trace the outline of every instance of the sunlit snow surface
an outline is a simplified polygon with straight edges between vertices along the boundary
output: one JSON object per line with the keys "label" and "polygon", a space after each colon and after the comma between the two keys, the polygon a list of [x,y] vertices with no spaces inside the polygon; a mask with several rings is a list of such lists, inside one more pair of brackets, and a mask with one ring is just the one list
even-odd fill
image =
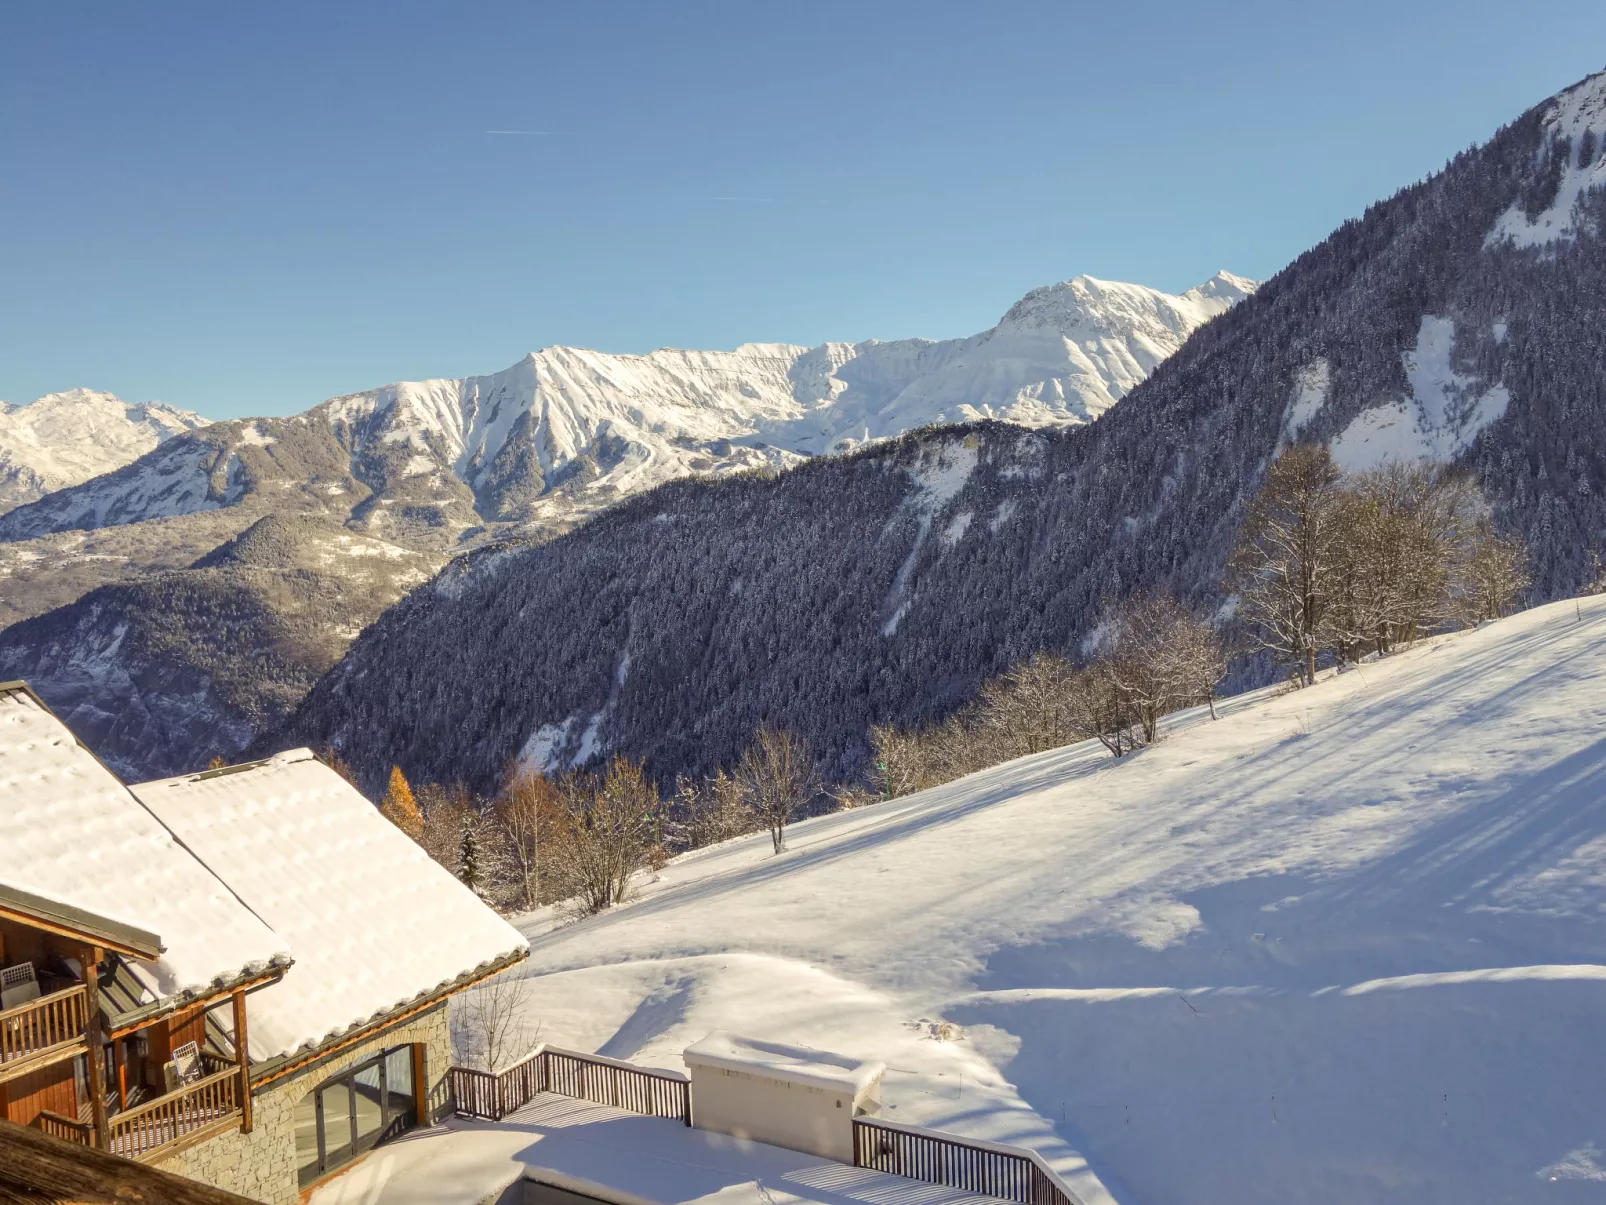
{"label": "sunlit snow surface", "polygon": [[[1038,1147],[1092,1200],[1200,1203],[1594,1201],[1606,1137],[1606,1051],[1599,1039],[1606,983],[1606,600],[1567,601],[1429,643],[1293,694],[1234,700],[1219,721],[1184,716],[1169,741],[1118,763],[1085,745],[1021,760],[923,794],[794,826],[789,853],[771,858],[765,834],[680,858],[612,914],[555,929],[544,913],[529,917],[535,1009],[547,1040],[670,1067],[687,1044],[718,1028],[887,1061],[888,1116]],[[937,1040],[938,1020],[959,1024],[961,1041]]]}
{"label": "sunlit snow surface", "polygon": [[[1606,93],[1606,72],[1589,77],[1556,97],[1544,121],[1547,144],[1556,137],[1570,139],[1569,159],[1562,172],[1558,190],[1552,205],[1531,220],[1518,204],[1503,214],[1486,239],[1487,246],[1509,241],[1516,248],[1543,246],[1577,234],[1575,205],[1585,193],[1606,183]],[[1580,162],[1581,143],[1586,132],[1593,132],[1596,152],[1588,164]]]}
{"label": "sunlit snow surface", "polygon": [[[1511,397],[1504,385],[1487,386],[1456,371],[1451,363],[1456,325],[1449,319],[1426,314],[1422,319],[1415,348],[1405,356],[1404,365],[1411,392],[1409,398],[1364,410],[1331,444],[1334,461],[1348,472],[1375,468],[1389,461],[1424,460],[1447,462],[1455,459],[1469,446],[1478,433],[1505,413]],[[1326,361],[1317,361],[1306,374],[1314,379],[1319,364],[1319,392],[1303,378],[1290,413],[1306,422],[1320,405],[1327,389]]]}

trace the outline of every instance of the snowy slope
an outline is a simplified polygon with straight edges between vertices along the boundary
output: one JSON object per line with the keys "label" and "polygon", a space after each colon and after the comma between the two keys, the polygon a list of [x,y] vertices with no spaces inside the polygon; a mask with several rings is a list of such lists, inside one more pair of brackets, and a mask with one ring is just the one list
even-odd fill
{"label": "snowy slope", "polygon": [[1485,240],[1491,246],[1507,243],[1518,248],[1544,247],[1575,237],[1587,220],[1578,205],[1589,193],[1606,183],[1606,73],[1599,73],[1558,94],[1549,104],[1542,124],[1549,139],[1539,152],[1542,159],[1546,159],[1555,177],[1555,192],[1537,212],[1518,203],[1504,213]]}
{"label": "snowy slope", "polygon": [[0,402],[0,512],[34,500],[48,492],[79,483],[128,464],[173,435],[206,425],[206,421],[196,414],[157,403],[130,404],[108,393],[78,389],[48,395],[22,407]]}
{"label": "snowy slope", "polygon": [[[1186,715],[1163,744],[1117,763],[1085,744],[1018,761],[923,794],[795,826],[789,853],[772,859],[763,834],[677,859],[631,905],[555,930],[542,914],[531,916],[533,1005],[546,1040],[673,1067],[682,1048],[715,1028],[886,1060],[888,1116],[1031,1145],[1053,1158],[1089,1201],[1227,1203],[1597,1201],[1606,1175],[1606,1055],[1598,1039],[1606,982],[1606,598],[1559,603],[1418,647],[1291,694],[1242,696],[1216,721]],[[961,1027],[957,1042],[936,1036],[942,1020]]]}

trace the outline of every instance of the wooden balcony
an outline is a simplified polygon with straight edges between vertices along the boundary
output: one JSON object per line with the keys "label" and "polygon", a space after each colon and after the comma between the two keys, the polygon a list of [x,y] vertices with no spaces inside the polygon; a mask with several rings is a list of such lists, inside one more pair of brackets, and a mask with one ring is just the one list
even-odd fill
{"label": "wooden balcony", "polygon": [[11,1079],[62,1059],[75,1056],[87,1049],[86,1031],[89,1011],[86,985],[80,984],[67,990],[53,993],[0,1013],[0,1080]]}
{"label": "wooden balcony", "polygon": [[57,1138],[87,1147],[93,1146],[93,1125],[88,1122],[73,1120],[47,1110],[41,1110],[35,1122],[36,1128]]}
{"label": "wooden balcony", "polygon": [[110,1153],[138,1160],[147,1160],[167,1153],[176,1143],[198,1141],[241,1124],[243,1114],[240,1091],[241,1073],[237,1067],[230,1066],[195,1083],[108,1118]]}

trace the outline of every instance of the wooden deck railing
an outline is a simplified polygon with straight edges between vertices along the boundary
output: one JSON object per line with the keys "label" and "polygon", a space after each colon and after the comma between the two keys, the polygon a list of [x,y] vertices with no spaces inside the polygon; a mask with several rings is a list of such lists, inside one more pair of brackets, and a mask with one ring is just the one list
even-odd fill
{"label": "wooden deck railing", "polygon": [[[542,1092],[553,1092],[650,1116],[676,1119],[692,1125],[692,1104],[689,1078],[673,1072],[650,1070],[613,1059],[545,1046],[499,1074],[458,1067],[449,1068],[448,1081],[457,1115],[499,1122]],[[860,1117],[852,1119],[854,1166],[1029,1205],[1083,1205],[1077,1196],[1033,1151],[891,1122]]]}
{"label": "wooden deck railing", "polygon": [[0,1063],[15,1061],[83,1041],[87,1022],[86,987],[81,984],[65,991],[56,992],[0,1013]]}
{"label": "wooden deck railing", "polygon": [[93,1146],[93,1125],[89,1123],[67,1118],[46,1110],[41,1110],[35,1122],[36,1128],[54,1137],[86,1146]]}
{"label": "wooden deck railing", "polygon": [[645,1115],[673,1119],[691,1125],[689,1082],[685,1076],[672,1072],[645,1069],[617,1060],[551,1047],[544,1047],[498,1075],[454,1066],[448,1071],[454,1107],[458,1115],[499,1121],[545,1091],[604,1104]]}
{"label": "wooden deck railing", "polygon": [[679,1120],[688,1126],[692,1125],[689,1078],[676,1073],[642,1068],[616,1060],[548,1047],[542,1053],[545,1060],[544,1090],[596,1102],[644,1115]]}
{"label": "wooden deck railing", "polygon": [[214,1124],[240,1115],[239,1070],[231,1068],[110,1118],[109,1123],[111,1153],[134,1159],[149,1157],[167,1144]]}
{"label": "wooden deck railing", "polygon": [[1077,1198],[1034,1152],[899,1124],[857,1118],[853,1120],[855,1166],[1030,1205],[1082,1205]]}

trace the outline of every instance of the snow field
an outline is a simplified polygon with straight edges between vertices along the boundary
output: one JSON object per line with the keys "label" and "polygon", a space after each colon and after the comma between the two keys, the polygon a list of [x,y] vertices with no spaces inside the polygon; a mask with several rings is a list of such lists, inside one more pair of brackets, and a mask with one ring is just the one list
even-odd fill
{"label": "snow field", "polygon": [[[1606,1059],[1596,1038],[1606,995],[1606,740],[1606,600],[1567,601],[1427,643],[1299,692],[1234,700],[1220,721],[1181,716],[1168,741],[1117,763],[1084,744],[1017,761],[925,793],[796,825],[787,854],[770,858],[764,834],[677,858],[627,906],[567,927],[536,913],[520,925],[532,939],[530,1010],[545,1040],[674,1068],[684,1047],[715,1028],[887,1062],[887,1116],[1039,1149],[1088,1201],[1267,1202],[1592,1199],[1606,1173]],[[959,1026],[957,1040],[938,1039],[940,1021]]]}

